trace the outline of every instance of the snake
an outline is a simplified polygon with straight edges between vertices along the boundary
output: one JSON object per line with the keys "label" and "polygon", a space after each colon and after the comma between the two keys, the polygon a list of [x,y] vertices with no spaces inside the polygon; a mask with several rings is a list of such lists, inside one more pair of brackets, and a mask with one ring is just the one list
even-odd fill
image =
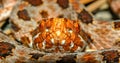
{"label": "snake", "polygon": [[1,31],[0,36],[0,52],[1,50],[0,57],[0,62],[3,63],[8,63],[6,62],[15,63],[23,63],[21,62],[30,63],[58,63],[119,63],[120,61],[120,34],[120,28],[119,21],[104,21],[95,19],[93,15],[85,9],[85,7],[81,4],[80,4],[78,0],[17,0],[17,1],[12,10],[9,16],[9,21],[11,26],[10,26],[12,30],[12,39],[7,35]]}

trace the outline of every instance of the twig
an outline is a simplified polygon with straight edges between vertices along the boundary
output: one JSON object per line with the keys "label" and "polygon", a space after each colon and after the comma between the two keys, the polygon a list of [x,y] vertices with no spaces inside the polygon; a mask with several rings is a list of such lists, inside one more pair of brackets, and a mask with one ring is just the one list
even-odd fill
{"label": "twig", "polygon": [[106,0],[100,0],[96,1],[85,8],[90,12],[92,12],[97,9],[102,5],[108,1]]}
{"label": "twig", "polygon": [[81,5],[82,4],[86,4],[95,0],[80,0]]}

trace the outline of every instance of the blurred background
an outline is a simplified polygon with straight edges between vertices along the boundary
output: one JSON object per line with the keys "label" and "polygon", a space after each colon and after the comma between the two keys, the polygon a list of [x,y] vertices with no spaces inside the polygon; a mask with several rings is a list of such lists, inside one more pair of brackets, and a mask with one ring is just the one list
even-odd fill
{"label": "blurred background", "polygon": [[80,0],[80,3],[85,5],[86,9],[93,14],[96,19],[105,20],[116,20],[120,19],[120,0]]}

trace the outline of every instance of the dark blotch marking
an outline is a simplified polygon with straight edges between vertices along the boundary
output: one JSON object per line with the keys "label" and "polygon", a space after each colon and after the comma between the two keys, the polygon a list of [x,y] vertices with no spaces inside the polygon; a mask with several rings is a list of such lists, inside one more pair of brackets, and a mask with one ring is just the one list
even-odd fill
{"label": "dark blotch marking", "polygon": [[78,18],[81,19],[82,22],[87,24],[92,23],[93,19],[91,15],[85,10],[83,10],[79,13],[78,14]]}
{"label": "dark blotch marking", "polygon": [[47,18],[48,16],[48,15],[47,11],[44,11],[40,12],[40,13],[42,17],[43,18]]}
{"label": "dark blotch marking", "polygon": [[101,54],[105,57],[103,57],[103,61],[106,61],[106,63],[119,63],[119,58],[120,56],[118,51],[112,50],[110,51],[105,51]]}
{"label": "dark blotch marking", "polygon": [[30,3],[30,4],[34,6],[38,6],[42,4],[43,3],[42,0],[24,0],[26,1]]}
{"label": "dark blotch marking", "polygon": [[28,13],[26,9],[25,9],[18,11],[18,13],[17,14],[20,19],[26,20],[30,20],[29,14]]}
{"label": "dark blotch marking", "polygon": [[43,57],[44,55],[45,54],[33,53],[29,54],[33,56],[30,58],[38,59],[39,57]]}
{"label": "dark blotch marking", "polygon": [[76,63],[75,59],[76,57],[76,55],[69,55],[62,57],[62,59],[55,62],[58,63]]}
{"label": "dark blotch marking", "polygon": [[120,30],[120,22],[114,22],[114,28],[117,29],[119,28]]}
{"label": "dark blotch marking", "polygon": [[62,7],[64,9],[68,8],[69,6],[69,0],[57,0],[57,2],[61,8]]}
{"label": "dark blotch marking", "polygon": [[18,32],[20,29],[20,27],[16,24],[13,22],[11,22],[12,25],[11,26],[14,31]]}
{"label": "dark blotch marking", "polygon": [[12,53],[12,49],[16,47],[12,44],[5,42],[0,42],[0,57],[5,57],[11,54]]}

